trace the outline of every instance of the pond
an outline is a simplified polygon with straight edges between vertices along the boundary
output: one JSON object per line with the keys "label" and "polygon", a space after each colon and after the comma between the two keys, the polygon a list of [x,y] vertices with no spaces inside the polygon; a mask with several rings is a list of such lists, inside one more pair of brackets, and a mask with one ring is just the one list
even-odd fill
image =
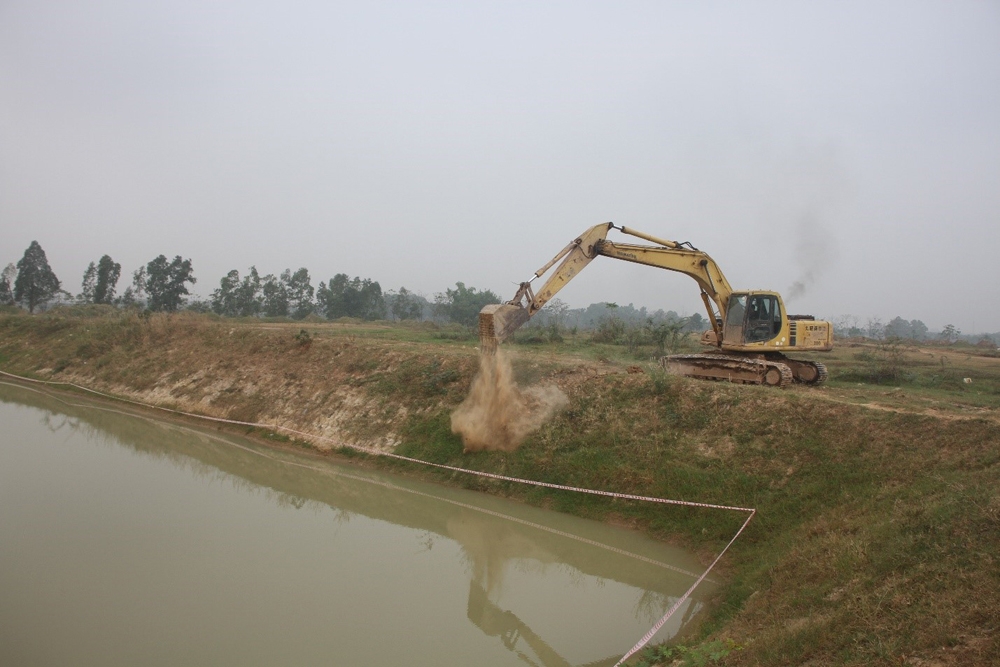
{"label": "pond", "polygon": [[[0,665],[482,665],[613,665],[684,592],[703,569],[692,555],[624,529],[472,492],[351,466],[131,412],[119,406],[0,383]],[[711,589],[706,581],[660,631],[654,641],[666,640],[693,620]]]}

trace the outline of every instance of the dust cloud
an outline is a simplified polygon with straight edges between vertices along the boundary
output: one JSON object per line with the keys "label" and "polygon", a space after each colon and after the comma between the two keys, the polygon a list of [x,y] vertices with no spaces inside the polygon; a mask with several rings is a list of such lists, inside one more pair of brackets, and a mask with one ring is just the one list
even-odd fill
{"label": "dust cloud", "polygon": [[530,433],[534,432],[570,402],[565,394],[556,386],[535,386],[522,390],[516,385],[510,360],[502,350],[498,349],[495,354],[480,354],[480,370],[474,379],[468,396],[451,415],[451,432],[461,435],[465,452],[487,450],[514,451]]}

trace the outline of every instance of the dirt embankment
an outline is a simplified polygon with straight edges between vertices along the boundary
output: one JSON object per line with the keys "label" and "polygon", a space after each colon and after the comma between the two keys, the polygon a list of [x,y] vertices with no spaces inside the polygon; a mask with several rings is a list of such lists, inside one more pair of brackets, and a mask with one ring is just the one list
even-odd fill
{"label": "dirt embankment", "polygon": [[[52,317],[46,320],[9,320],[12,329],[22,328],[1,347],[6,370],[27,372],[36,378],[69,382],[141,402],[219,418],[272,425],[312,435],[296,437],[325,452],[343,443],[392,452],[401,442],[401,432],[421,416],[456,409],[456,429],[467,433],[468,449],[513,449],[568,401],[552,381],[544,386],[518,387],[510,361],[503,354],[480,361],[473,344],[444,344],[432,346],[415,341],[369,337],[349,325],[226,322],[192,315],[114,315],[109,318]],[[598,374],[600,364],[574,370],[572,363],[559,378],[566,385],[578,374]]]}
{"label": "dirt embankment", "polygon": [[[473,364],[469,353],[425,355],[405,341],[373,342],[331,327],[319,334],[316,326],[297,327],[275,324],[260,326],[213,321],[204,317],[127,315],[110,320],[52,320],[8,340],[4,350],[8,369],[30,372],[34,377],[71,382],[139,401],[227,419],[272,424],[319,436],[304,439],[322,451],[334,448],[338,442],[390,450],[399,444],[399,428],[412,413],[438,408]],[[415,393],[409,385],[415,380],[418,386]]]}

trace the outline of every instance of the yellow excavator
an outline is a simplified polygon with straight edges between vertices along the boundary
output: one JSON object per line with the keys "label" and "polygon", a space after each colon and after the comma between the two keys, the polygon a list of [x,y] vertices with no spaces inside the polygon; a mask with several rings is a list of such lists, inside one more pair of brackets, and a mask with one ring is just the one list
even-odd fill
{"label": "yellow excavator", "polygon": [[[687,274],[697,282],[713,328],[702,335],[701,343],[715,348],[710,353],[671,355],[660,360],[665,368],[690,377],[783,387],[795,382],[816,385],[826,381],[827,371],[823,363],[789,358],[784,352],[809,351],[830,351],[833,347],[832,324],[807,315],[789,315],[779,294],[771,291],[733,291],[718,265],[709,255],[690,244],[661,239],[636,230],[609,222],[593,226],[568,245],[521,286],[511,301],[484,307],[479,316],[481,347],[486,352],[493,351],[544,306],[563,287],[598,255]],[[611,242],[606,236],[613,228],[654,245]],[[533,291],[531,283],[545,274],[561,259],[561,263],[538,291]]]}

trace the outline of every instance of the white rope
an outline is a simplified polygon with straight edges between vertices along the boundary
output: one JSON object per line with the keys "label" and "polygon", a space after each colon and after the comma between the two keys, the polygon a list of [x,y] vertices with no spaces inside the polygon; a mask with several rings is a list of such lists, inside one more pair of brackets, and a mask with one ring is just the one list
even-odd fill
{"label": "white rope", "polygon": [[[305,432],[282,426],[227,419],[167,408],[105,393],[70,382],[49,381],[30,378],[0,370],[0,375],[27,382],[45,385],[66,386],[109,399],[191,418],[290,433],[310,439],[316,439],[368,454],[496,480],[566,491],[595,495],[619,499],[713,509],[747,512],[748,516],[734,536],[703,573],[654,626],[616,663],[615,667],[619,667],[628,659],[644,647],[689,597],[710,572],[747,526],[756,513],[756,509],[740,507],[637,495],[577,487],[507,476],[426,461],[338,440],[324,436]],[[303,464],[288,462],[290,464],[308,467]],[[629,552],[622,552],[632,556]]]}

